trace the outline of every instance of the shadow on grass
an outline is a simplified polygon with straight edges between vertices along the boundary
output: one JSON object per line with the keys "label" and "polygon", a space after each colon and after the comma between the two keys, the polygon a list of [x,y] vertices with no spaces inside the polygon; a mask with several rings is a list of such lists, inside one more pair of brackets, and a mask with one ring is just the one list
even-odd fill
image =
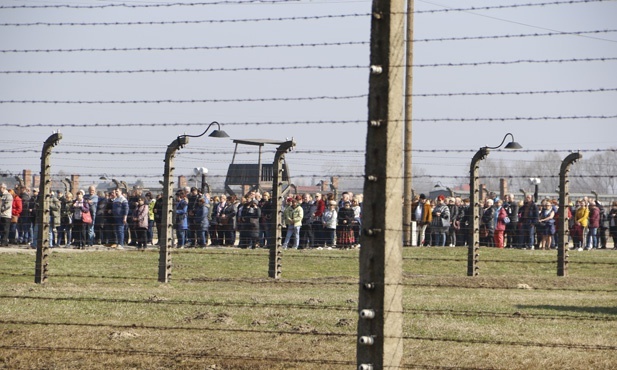
{"label": "shadow on grass", "polygon": [[551,310],[565,312],[584,313],[588,313],[602,315],[617,315],[617,307],[595,307],[573,306],[551,305],[517,305],[517,308],[522,309],[534,309]]}

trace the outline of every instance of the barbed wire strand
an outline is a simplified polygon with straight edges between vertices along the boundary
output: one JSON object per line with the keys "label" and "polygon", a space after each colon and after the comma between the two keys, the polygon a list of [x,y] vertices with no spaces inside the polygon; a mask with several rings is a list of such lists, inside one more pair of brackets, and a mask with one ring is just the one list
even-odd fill
{"label": "barbed wire strand", "polygon": [[205,99],[171,99],[149,100],[0,100],[0,104],[77,104],[81,105],[102,104],[175,104],[214,103],[226,103],[239,102],[243,103],[252,102],[279,102],[302,101],[333,100],[350,100],[363,98],[367,98],[368,94],[358,94],[360,95],[336,96],[323,96],[301,97],[283,97],[263,98]]}
{"label": "barbed wire strand", "polygon": [[[617,152],[617,148],[579,149],[571,149],[519,149],[515,152],[522,153],[569,153],[573,152],[590,153]],[[122,151],[115,150],[103,151],[94,151],[56,150],[53,154],[111,154],[115,153],[130,154],[138,154],[151,155],[164,153],[165,149],[162,146],[160,150]],[[223,154],[254,155],[256,151],[246,150],[225,150],[218,148],[199,149],[191,148],[183,148],[177,155],[188,154]],[[366,154],[366,149],[334,149],[330,150],[310,149],[298,149],[292,151],[293,154],[355,154],[362,155]],[[420,153],[475,153],[478,149],[436,149],[412,149],[411,152]],[[23,148],[5,149],[0,149],[0,153],[40,153],[39,148],[33,149],[22,147]],[[66,142],[66,145],[71,147],[100,148],[101,144],[88,144],[76,142]],[[511,153],[510,149],[493,149],[492,152],[503,153]],[[261,153],[270,154],[275,154],[277,150],[264,149]],[[41,144],[36,142],[34,146],[38,146]],[[11,143],[14,141],[5,141]],[[152,126],[157,125],[153,123]]]}
{"label": "barbed wire strand", "polygon": [[543,7],[555,5],[567,5],[582,4],[602,2],[612,1],[610,0],[563,0],[559,1],[546,2],[534,3],[524,3],[518,4],[498,5],[478,7],[456,8],[449,8],[425,10],[415,10],[413,14],[447,13],[450,12],[467,12],[471,11],[494,10],[498,10],[528,7]]}
{"label": "barbed wire strand", "polygon": [[[53,4],[37,5],[6,5],[0,6],[0,9],[46,9],[53,8],[58,9],[62,8],[71,9],[99,9],[119,7],[128,8],[157,8],[180,7],[191,7],[221,5],[255,5],[255,0],[241,0],[231,1],[228,0],[224,1],[202,2],[194,2],[180,3],[176,2],[166,3],[144,4],[115,3],[95,5]],[[413,14],[459,12],[487,10],[501,10],[511,8],[536,7],[543,7],[557,5],[568,5],[607,2],[613,0],[560,0],[556,1],[536,3],[527,3],[465,8],[451,8],[424,10],[416,10]],[[298,0],[263,0],[258,3],[270,5],[293,4],[297,4]],[[395,14],[407,14],[405,12]]]}
{"label": "barbed wire strand", "polygon": [[[406,340],[425,341],[450,342],[469,344],[483,344],[507,346],[541,347],[592,350],[604,350],[608,351],[617,350],[617,346],[607,345],[596,345],[573,343],[542,343],[527,341],[513,341],[465,338],[446,338],[415,336],[403,336],[398,338]],[[321,336],[355,337],[357,333],[319,333],[314,330],[310,332],[292,331],[259,330],[247,329],[239,329],[208,327],[194,328],[194,330],[249,333],[266,334],[284,334],[288,335]],[[113,353],[138,352],[136,353],[146,352],[150,355],[152,351],[130,350],[123,350],[100,348],[89,348],[61,347],[60,350],[76,350],[81,351],[85,350],[94,352]],[[312,360],[294,359],[290,362],[302,362],[307,361],[313,363],[322,363],[323,360],[310,359]],[[197,356],[212,357],[218,357],[221,355],[204,355],[201,351]],[[47,325],[42,320],[38,325]],[[157,327],[153,327],[143,326],[147,329],[152,329]],[[140,328],[140,326],[130,326],[134,329]],[[55,351],[59,347],[52,347]],[[174,351],[174,355],[181,355]],[[1,349],[8,346],[0,346]],[[247,359],[243,355],[241,359]],[[89,325],[87,324],[76,324],[79,325]],[[195,354],[189,354],[190,357]],[[336,364],[340,361],[334,361]],[[28,346],[23,347],[32,348]]]}
{"label": "barbed wire strand", "polygon": [[408,340],[429,341],[448,342],[452,342],[470,344],[484,344],[504,346],[517,346],[534,347],[557,348],[577,349],[586,350],[602,350],[611,351],[617,349],[617,346],[605,345],[576,344],[574,343],[540,343],[528,341],[510,341],[492,340],[474,339],[444,338],[413,336],[404,336],[401,338]]}
{"label": "barbed wire strand", "polygon": [[[54,23],[50,22],[18,23],[0,23],[0,26],[9,27],[64,26],[132,26],[155,25],[201,24],[226,23],[260,22],[281,21],[315,20],[328,19],[334,19],[356,17],[368,17],[371,13],[365,13],[359,14],[354,14],[325,15],[321,16],[306,16],[267,18],[233,19],[194,20],[188,21],[147,21],[125,22],[58,22]],[[571,31],[553,31],[545,33],[517,34],[481,36],[450,37],[427,39],[414,39],[413,42],[459,41],[512,38],[531,37],[561,36],[572,35],[581,35],[616,32],[617,30],[611,30]],[[603,39],[600,40],[617,43],[617,40]]]}
{"label": "barbed wire strand", "polygon": [[102,48],[83,48],[61,49],[1,49],[0,53],[64,53],[87,52],[125,52],[144,51],[148,52],[153,51],[186,51],[209,50],[242,49],[267,48],[285,48],[308,47],[352,46],[361,45],[368,45],[369,41],[348,41],[346,42],[332,42],[310,43],[294,43],[272,44],[238,45],[208,46],[185,46],[149,47],[124,47]]}
{"label": "barbed wire strand", "polygon": [[600,57],[596,58],[581,58],[559,59],[544,59],[542,60],[526,59],[507,61],[492,61],[476,62],[440,63],[418,64],[411,65],[414,67],[419,68],[436,67],[471,67],[501,65],[506,65],[521,64],[525,63],[530,64],[542,64],[565,63],[592,62],[600,62],[613,61],[617,60],[617,57]]}
{"label": "barbed wire strand", "polygon": [[[0,9],[63,9],[98,9],[122,7],[123,8],[157,8],[180,7],[193,7],[202,6],[225,5],[240,5],[244,4],[251,5],[256,5],[255,0],[218,0],[220,1],[204,2],[188,2],[184,3],[178,2],[146,4],[114,3],[91,5],[58,4],[32,5],[8,5],[0,6]],[[297,0],[260,0],[259,3],[264,4],[283,4],[293,2],[297,2]]]}
{"label": "barbed wire strand", "polygon": [[[309,259],[346,260],[352,260],[357,261],[360,255],[346,256],[334,256],[312,255],[305,254],[303,255],[286,255],[285,258],[298,259]],[[557,259],[533,261],[527,260],[501,259],[483,259],[480,261],[487,263],[511,263],[534,264],[555,264],[559,261]],[[427,262],[444,262],[467,263],[467,258],[435,258],[413,257],[403,257],[402,261]],[[253,257],[266,258],[267,254],[256,254],[252,253],[248,254],[229,253],[229,252],[214,253],[210,251],[201,251],[197,250],[190,253],[192,254],[214,256],[224,256]],[[572,260],[571,262],[577,265],[594,265],[617,266],[617,262],[581,261]],[[184,263],[181,265],[193,267],[202,266],[199,263]],[[402,229],[392,229],[395,231],[402,231]]]}
{"label": "barbed wire strand", "polygon": [[[520,38],[565,36],[578,36],[590,34],[609,33],[617,32],[615,29],[606,29],[604,30],[578,31],[556,31],[541,33],[533,33],[511,34],[499,35],[477,36],[442,37],[436,38],[414,39],[413,42],[439,42],[460,41],[483,40],[511,39]],[[617,40],[601,39],[602,41],[617,42]]]}
{"label": "barbed wire strand", "polygon": [[[292,178],[297,179],[302,179],[306,178],[310,179],[317,178],[330,177],[334,176],[340,179],[357,179],[366,178],[365,174],[342,173],[325,175],[322,173],[311,173],[313,174],[296,175]],[[452,179],[459,179],[468,180],[470,175],[414,175],[413,178],[418,179],[431,179],[435,178]],[[146,174],[125,173],[121,174],[114,174],[113,176],[121,178],[153,178],[162,179],[164,174]],[[571,179],[581,178],[588,179],[614,179],[617,175],[611,174],[603,175],[581,174],[571,174],[567,177]],[[490,179],[529,179],[530,174],[518,175],[505,175],[493,175],[479,176],[479,180]],[[533,176],[549,179],[557,179],[561,177],[557,174],[546,174],[538,173]],[[237,177],[221,174],[215,175],[208,175],[208,178],[221,179],[229,178],[233,179]],[[79,173],[83,177],[100,177],[101,173]],[[64,178],[67,174],[63,172],[51,174],[56,178]],[[401,180],[405,177],[401,176],[389,176],[385,179]],[[93,166],[83,166],[80,168],[90,168]],[[150,167],[151,170],[157,167]],[[459,190],[454,190],[455,194]],[[75,165],[70,168],[75,168]]]}
{"label": "barbed wire strand", "polygon": [[120,355],[118,354],[137,356],[160,356],[168,358],[184,357],[195,358],[207,358],[233,360],[264,362],[278,362],[301,363],[333,365],[345,365],[349,366],[355,363],[351,361],[316,359],[303,359],[296,357],[289,358],[275,357],[266,357],[244,356],[226,355],[211,353],[206,351],[192,352],[176,352],[178,351],[168,352],[147,350],[125,349],[93,348],[91,347],[86,348],[70,347],[48,346],[9,345],[0,345],[0,348],[7,350],[43,351],[58,352],[76,352],[92,354],[99,354]]}
{"label": "barbed wire strand", "polygon": [[[67,49],[7,49],[1,51],[5,53],[51,52],[112,51],[158,51],[195,50],[242,49],[246,48],[289,47],[318,46],[338,46],[339,43],[312,43],[304,44],[274,44],[270,46],[266,44],[252,45],[206,46],[180,47],[144,47],[122,48],[107,48],[95,49],[89,48]],[[469,36],[447,37],[415,39],[411,42],[418,43],[483,40],[509,39],[539,37],[570,36],[578,36],[591,34],[612,33],[617,32],[617,29],[604,29],[600,30],[574,31],[560,31],[540,33],[531,33],[477,36]],[[368,45],[368,41],[359,41],[355,42],[341,43],[343,45]],[[617,40],[600,39],[604,41],[617,42]]]}
{"label": "barbed wire strand", "polygon": [[[267,285],[276,284],[307,286],[322,286],[333,285],[352,286],[357,287],[360,282],[354,281],[332,281],[331,279],[307,280],[272,279],[252,278],[233,278],[192,277],[188,278],[174,278],[174,281],[192,283],[238,283]],[[472,289],[501,290],[520,290],[521,288],[517,286],[484,285],[480,286],[472,285],[438,283],[434,284],[429,284],[402,282],[403,283],[384,284],[387,286],[398,286],[420,288],[439,288]],[[572,288],[566,287],[533,287],[532,291],[547,291],[551,292],[560,291],[582,293],[617,293],[615,289]],[[64,275],[64,277],[89,278],[104,278],[104,275],[86,275],[78,274],[76,275]],[[416,276],[405,276],[404,279],[419,278],[424,277],[424,275]],[[458,278],[458,275],[440,275],[454,278]],[[111,276],[110,279],[118,279],[124,277],[115,276]],[[32,274],[24,274],[24,276],[32,277]],[[573,263],[570,259],[569,264],[572,268]]]}
{"label": "barbed wire strand", "polygon": [[[0,70],[0,74],[15,74],[19,75],[40,74],[60,75],[71,74],[139,74],[146,73],[150,74],[171,73],[200,73],[223,72],[246,72],[320,70],[362,69],[369,69],[368,65],[305,65],[301,66],[252,67],[229,67],[207,68],[178,68],[114,70]],[[484,62],[446,63],[415,65],[415,67],[475,67],[487,65],[504,65],[526,63],[543,63],[550,64],[555,63],[578,62],[604,62],[617,60],[617,57],[605,57],[603,58],[563,59],[545,60],[490,61]],[[573,93],[590,92],[602,92],[615,91],[615,88],[597,88],[595,89],[579,89],[549,90],[513,92],[493,92],[477,95],[500,95],[523,94]],[[440,96],[473,95],[474,93],[445,93],[441,94],[411,94],[415,97]],[[406,67],[404,66],[392,66],[395,67]]]}
{"label": "barbed wire strand", "polygon": [[[153,122],[147,123],[143,122],[139,123],[130,122],[126,123],[101,123],[95,122],[93,123],[36,123],[32,124],[12,123],[0,123],[0,127],[14,127],[29,128],[38,127],[55,128],[70,127],[74,128],[119,127],[151,127],[206,126],[211,122]],[[413,121],[422,122],[441,122],[439,121],[453,122],[457,121],[464,122],[494,122],[517,121],[566,120],[605,119],[616,119],[617,115],[575,115],[571,116],[546,116],[506,117],[446,118],[414,118]],[[331,120],[281,121],[225,122],[225,126],[275,125],[321,125],[344,124],[368,124],[367,120],[363,119],[356,119],[354,120]],[[388,122],[397,122],[400,120],[391,120]],[[425,150],[426,153],[432,150]]]}
{"label": "barbed wire strand", "polygon": [[260,22],[302,21],[341,19],[344,18],[369,17],[371,13],[356,13],[354,14],[345,14],[305,16],[277,17],[256,18],[234,19],[217,19],[195,20],[163,21],[138,21],[116,22],[42,22],[20,23],[0,23],[0,27],[36,27],[40,26],[53,27],[65,27],[86,26],[90,27],[99,26],[136,26],[169,25],[183,25],[206,24],[241,23]]}
{"label": "barbed wire strand", "polygon": [[[244,307],[269,309],[274,308],[309,310],[327,310],[351,312],[356,313],[358,309],[355,301],[353,307],[325,305],[319,303],[285,304],[279,303],[235,302],[203,302],[191,300],[172,300],[154,296],[144,300],[130,299],[120,299],[89,297],[48,297],[13,295],[0,295],[0,299],[29,300],[34,300],[78,302],[84,302],[136,304],[151,304],[210,307],[240,308]],[[408,315],[473,317],[484,317],[535,320],[566,320],[589,321],[603,321],[608,322],[617,321],[617,318],[606,316],[590,316],[567,314],[555,315],[532,313],[522,313],[518,311],[510,312],[478,311],[446,309],[428,309],[404,308],[403,314]],[[125,327],[121,324],[105,324],[49,323],[49,325],[72,325]],[[147,328],[162,329],[184,330],[184,328],[157,326]],[[14,323],[13,320],[0,320],[3,324]],[[185,321],[191,322],[191,318],[188,316]],[[197,328],[185,328],[189,330],[194,330]]]}
{"label": "barbed wire strand", "polygon": [[[223,252],[208,250],[199,250],[197,249],[186,253],[193,255],[206,255],[210,257],[222,257],[226,258],[232,256],[240,258],[250,257],[263,258],[267,258],[269,250],[252,250],[248,253],[242,253],[238,250]],[[309,259],[314,258],[332,260],[349,260],[358,261],[359,255],[347,256],[327,256],[314,254],[312,255],[304,254],[302,255],[286,255],[285,258],[300,259]],[[536,264],[557,264],[557,259],[535,261],[506,259],[482,259],[482,262],[493,263],[513,263]],[[403,257],[402,261],[414,261],[419,262],[428,261],[451,262],[467,262],[467,258],[436,258],[414,257]],[[610,266],[617,265],[617,262],[580,261],[571,261],[577,265],[606,265]],[[88,275],[54,275],[56,276],[71,277],[69,276],[86,277],[106,277],[96,275],[92,276]],[[201,266],[200,264],[182,263],[181,266]],[[402,229],[392,229],[395,231],[402,231]],[[136,277],[126,277],[129,278],[138,278]]]}

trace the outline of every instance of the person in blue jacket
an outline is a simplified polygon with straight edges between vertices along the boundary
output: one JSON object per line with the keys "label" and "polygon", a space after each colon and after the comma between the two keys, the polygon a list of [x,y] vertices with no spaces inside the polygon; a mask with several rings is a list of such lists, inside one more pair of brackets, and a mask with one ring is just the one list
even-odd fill
{"label": "person in blue jacket", "polygon": [[120,189],[116,189],[113,193],[114,197],[112,201],[112,214],[114,226],[115,235],[116,239],[116,244],[112,244],[112,248],[123,249],[125,232],[125,228],[127,224],[127,219],[129,210],[129,206],[128,201],[122,193]]}
{"label": "person in blue jacket", "polygon": [[176,213],[176,222],[177,244],[177,248],[184,248],[186,243],[186,239],[188,227],[188,222],[187,218],[188,214],[188,202],[184,190],[179,190],[176,194],[177,201],[175,215]]}
{"label": "person in blue jacket", "polygon": [[194,215],[195,225],[197,244],[199,248],[205,248],[207,244],[207,233],[209,226],[209,222],[208,218],[210,206],[210,203],[208,199],[202,197],[197,200],[197,204]]}

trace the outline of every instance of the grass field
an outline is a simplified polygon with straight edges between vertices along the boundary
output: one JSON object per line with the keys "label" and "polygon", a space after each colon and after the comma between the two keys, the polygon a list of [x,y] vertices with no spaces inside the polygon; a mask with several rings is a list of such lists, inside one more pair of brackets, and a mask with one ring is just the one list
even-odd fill
{"label": "grass field", "polygon": [[[34,284],[34,252],[27,251],[0,253],[0,369],[355,369],[357,309],[358,250],[284,251],[282,280],[268,280],[268,254],[267,250],[210,249],[174,251],[172,281],[167,284],[157,283],[159,251],[54,251],[49,259],[50,275],[47,285]],[[467,248],[404,248],[404,368],[447,369],[617,369],[617,251],[570,252],[568,277],[556,277],[556,252],[482,249],[479,277],[466,277]]]}

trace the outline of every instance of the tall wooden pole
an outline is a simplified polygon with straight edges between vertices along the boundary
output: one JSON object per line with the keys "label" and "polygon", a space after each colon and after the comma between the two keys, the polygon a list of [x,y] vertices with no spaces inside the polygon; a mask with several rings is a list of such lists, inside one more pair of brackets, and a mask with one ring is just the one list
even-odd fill
{"label": "tall wooden pole", "polygon": [[403,131],[404,55],[405,0],[374,0],[372,9],[370,65],[367,142],[366,147],[362,247],[360,253],[360,274],[357,361],[358,369],[396,369],[400,367],[403,353],[402,327],[403,323],[402,300],[402,230],[403,150],[402,136]]}
{"label": "tall wooden pole", "polygon": [[411,207],[412,203],[412,120],[412,105],[413,101],[412,97],[413,79],[413,22],[414,0],[407,0],[406,46],[405,81],[405,118],[404,151],[404,197],[403,220],[403,246],[412,246],[412,211]]}

